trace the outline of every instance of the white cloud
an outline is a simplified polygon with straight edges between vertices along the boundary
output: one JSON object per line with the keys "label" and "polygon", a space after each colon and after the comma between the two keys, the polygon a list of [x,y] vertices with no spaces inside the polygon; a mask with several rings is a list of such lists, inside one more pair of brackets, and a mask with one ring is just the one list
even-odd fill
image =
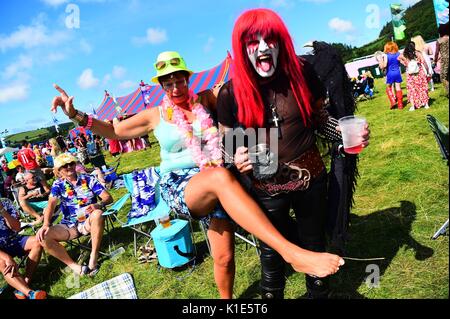
{"label": "white cloud", "polygon": [[111,74],[106,74],[103,79],[102,82],[102,86],[104,86],[110,81],[112,77],[111,78]]}
{"label": "white cloud", "polygon": [[212,51],[213,49],[213,45],[215,41],[215,38],[213,37],[209,37],[206,44],[205,44],[203,48],[204,52],[206,52],[207,53]]}
{"label": "white cloud", "polygon": [[168,39],[166,30],[158,28],[148,28],[146,32],[146,36],[144,37],[134,37],[132,40],[134,43],[140,45],[150,43],[148,44],[153,44],[153,45],[162,43],[167,41]]}
{"label": "white cloud", "polygon": [[85,89],[93,88],[99,84],[99,79],[95,78],[94,74],[92,69],[89,68],[84,70],[78,79],[78,81],[77,82],[80,87],[80,88]]}
{"label": "white cloud", "polygon": [[56,7],[69,1],[67,0],[40,0],[44,3],[50,6]]}
{"label": "white cloud", "polygon": [[117,79],[122,79],[126,72],[126,68],[125,68],[121,66],[114,66],[112,72],[112,76]]}
{"label": "white cloud", "polygon": [[49,62],[58,62],[64,60],[66,57],[63,53],[59,52],[53,52],[49,54],[48,53],[47,60]]}
{"label": "white cloud", "polygon": [[270,4],[274,7],[280,7],[285,8],[293,6],[293,5],[292,1],[286,0],[271,0]]}
{"label": "white cloud", "polygon": [[25,70],[29,70],[32,66],[33,64],[33,60],[31,56],[25,55],[20,55],[17,61],[14,62],[7,66],[3,72],[2,73],[2,77],[5,79],[10,79],[15,77]]}
{"label": "white cloud", "polygon": [[137,87],[138,84],[134,81],[128,80],[121,82],[118,87],[121,89],[129,89]]}
{"label": "white cloud", "polygon": [[0,104],[10,102],[10,101],[25,100],[28,96],[28,90],[29,88],[27,84],[23,83],[16,83],[8,86],[2,87],[0,87]]}
{"label": "white cloud", "polygon": [[18,29],[9,35],[0,34],[0,50],[4,52],[9,49],[21,47],[28,49],[39,46],[44,45],[51,45],[60,44],[62,40],[67,39],[67,33],[60,31],[50,33],[44,25],[39,21],[35,21],[32,25],[28,26],[19,25]]}
{"label": "white cloud", "polygon": [[81,39],[80,42],[80,48],[82,52],[86,54],[90,54],[92,51],[92,47],[85,39]]}
{"label": "white cloud", "polygon": [[328,24],[331,30],[338,32],[344,32],[342,33],[348,32],[354,30],[354,29],[353,25],[351,21],[345,20],[336,17],[332,19],[331,19]]}

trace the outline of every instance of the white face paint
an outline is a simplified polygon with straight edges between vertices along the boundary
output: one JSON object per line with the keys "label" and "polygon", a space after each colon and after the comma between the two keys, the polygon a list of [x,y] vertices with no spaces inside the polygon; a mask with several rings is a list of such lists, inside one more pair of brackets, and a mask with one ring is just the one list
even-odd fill
{"label": "white face paint", "polygon": [[253,40],[246,42],[246,47],[248,56],[253,66],[256,71],[260,76],[265,78],[269,77],[273,75],[276,69],[277,65],[277,60],[279,52],[279,46],[277,42],[273,40],[269,39],[264,39],[259,33],[254,41]]}

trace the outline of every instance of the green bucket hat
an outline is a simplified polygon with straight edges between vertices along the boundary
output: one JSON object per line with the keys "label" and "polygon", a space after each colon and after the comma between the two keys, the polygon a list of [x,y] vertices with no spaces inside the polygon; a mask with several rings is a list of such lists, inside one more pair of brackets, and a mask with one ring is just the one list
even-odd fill
{"label": "green bucket hat", "polygon": [[186,68],[186,64],[184,60],[178,52],[172,51],[166,51],[158,54],[157,60],[154,64],[157,74],[150,80],[155,83],[159,83],[157,78],[179,71],[187,71],[191,76],[194,72]]}

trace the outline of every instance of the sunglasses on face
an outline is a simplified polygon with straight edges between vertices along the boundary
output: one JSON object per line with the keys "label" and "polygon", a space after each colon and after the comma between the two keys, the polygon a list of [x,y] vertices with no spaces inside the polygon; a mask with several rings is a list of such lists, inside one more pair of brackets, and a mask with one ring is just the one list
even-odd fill
{"label": "sunglasses on face", "polygon": [[66,169],[67,169],[67,168],[75,166],[75,162],[70,162],[72,163],[68,163],[60,167]]}
{"label": "sunglasses on face", "polygon": [[187,87],[187,80],[185,79],[180,79],[182,80],[178,80],[171,82],[170,81],[161,83],[162,88],[166,91],[173,91],[176,86],[178,89]]}
{"label": "sunglasses on face", "polygon": [[181,62],[181,59],[179,58],[173,58],[169,60],[167,60],[159,61],[155,63],[155,67],[158,71],[162,70],[168,66],[169,64],[173,66],[179,66]]}

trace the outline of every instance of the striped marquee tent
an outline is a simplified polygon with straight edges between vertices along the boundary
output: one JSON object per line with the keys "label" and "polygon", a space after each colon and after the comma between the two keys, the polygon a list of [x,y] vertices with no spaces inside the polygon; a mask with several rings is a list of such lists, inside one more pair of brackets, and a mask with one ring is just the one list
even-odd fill
{"label": "striped marquee tent", "polygon": [[[139,112],[145,109],[159,105],[162,101],[164,94],[164,92],[159,85],[151,85],[153,86],[142,84],[133,92],[125,96],[119,97],[116,100],[120,106],[123,114],[131,115]],[[193,74],[190,79],[190,87],[195,93],[212,88],[215,84],[228,81],[230,78],[230,68],[231,56],[229,55],[219,65],[208,70]],[[113,99],[107,92],[102,102],[95,112],[98,119],[103,120],[111,120],[117,116],[119,110],[117,110]]]}

